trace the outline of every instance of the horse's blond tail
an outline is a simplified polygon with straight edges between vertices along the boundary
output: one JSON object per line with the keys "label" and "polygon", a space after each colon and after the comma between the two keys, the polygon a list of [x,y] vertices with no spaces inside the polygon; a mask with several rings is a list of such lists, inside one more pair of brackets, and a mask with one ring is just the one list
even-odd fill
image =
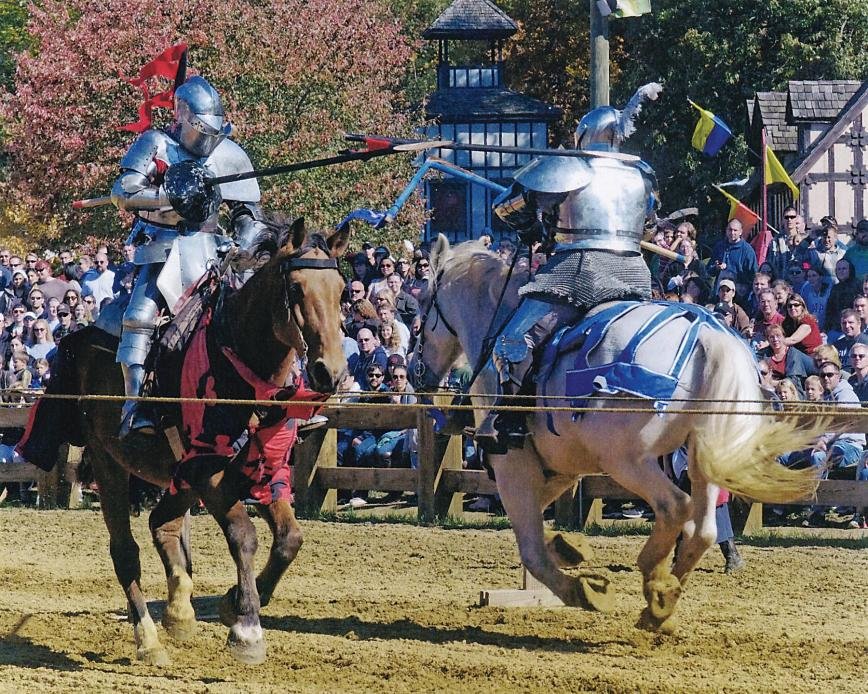
{"label": "horse's blond tail", "polygon": [[829,426],[826,420],[814,420],[811,424],[799,423],[794,418],[775,419],[768,415],[751,414],[765,409],[762,394],[758,384],[753,359],[747,348],[728,335],[705,329],[700,339],[705,355],[704,385],[700,398],[717,401],[702,403],[700,407],[715,410],[717,414],[702,415],[704,421],[695,431],[693,461],[710,481],[741,496],[768,503],[782,503],[812,496],[818,485],[819,471],[815,469],[790,470],[775,460],[782,454],[808,447]]}

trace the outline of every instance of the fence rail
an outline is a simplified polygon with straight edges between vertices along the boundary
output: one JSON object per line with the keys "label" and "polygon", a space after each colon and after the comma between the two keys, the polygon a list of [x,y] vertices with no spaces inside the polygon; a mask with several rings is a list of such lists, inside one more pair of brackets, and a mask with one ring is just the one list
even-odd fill
{"label": "fence rail", "polygon": [[[496,494],[496,485],[484,471],[462,469],[462,444],[460,436],[443,436],[433,432],[433,423],[422,408],[397,405],[384,405],[374,408],[330,406],[322,411],[329,421],[326,427],[310,432],[294,451],[293,483],[296,511],[300,517],[314,517],[322,512],[337,510],[337,489],[363,489],[391,492],[414,492],[417,496],[419,520],[427,523],[446,516],[462,516],[464,494]],[[399,429],[418,428],[418,469],[337,467],[337,429]],[[555,503],[555,518],[564,527],[584,527],[602,520],[603,500],[637,500],[637,496],[604,474],[585,477]],[[816,499],[804,499],[803,503],[843,506],[868,506],[868,482],[828,480],[819,484]],[[0,464],[0,483],[38,480],[42,472],[30,464]],[[29,406],[0,408],[0,428],[24,427],[28,421]],[[744,532],[752,532],[762,527],[762,505],[748,500],[751,508],[744,519]],[[835,427],[852,427],[854,431],[868,430],[868,417],[841,416],[835,418]]]}

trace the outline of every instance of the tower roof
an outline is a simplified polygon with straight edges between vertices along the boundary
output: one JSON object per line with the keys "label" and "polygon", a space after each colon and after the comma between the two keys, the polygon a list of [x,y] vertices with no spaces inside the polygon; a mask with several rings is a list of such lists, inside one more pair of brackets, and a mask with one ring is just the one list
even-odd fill
{"label": "tower roof", "polygon": [[515,34],[518,28],[513,20],[489,0],[454,0],[422,35],[427,39],[490,40],[507,38]]}

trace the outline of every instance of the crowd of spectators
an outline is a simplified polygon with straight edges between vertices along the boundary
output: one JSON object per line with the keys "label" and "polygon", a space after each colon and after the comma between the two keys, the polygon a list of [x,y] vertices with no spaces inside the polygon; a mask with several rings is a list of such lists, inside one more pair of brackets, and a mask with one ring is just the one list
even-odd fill
{"label": "crowd of spectators", "polygon": [[[816,401],[844,408],[868,405],[868,254],[868,219],[859,220],[851,236],[843,233],[834,217],[823,217],[813,229],[806,229],[804,218],[791,206],[784,211],[784,228],[773,236],[771,243],[764,249],[762,265],[758,261],[755,240],[745,238],[745,231],[737,218],[727,222],[722,239],[712,247],[703,261],[696,228],[689,221],[676,225],[664,221],[657,227],[654,242],[684,255],[685,263],[654,258],[652,265],[655,297],[676,301],[704,304],[746,341],[760,360],[760,373],[766,387],[784,401]],[[864,434],[828,434],[820,438],[810,451],[795,451],[782,460],[783,464],[822,467],[830,478],[868,480]],[[815,506],[790,519],[807,526],[824,524],[830,514]],[[861,509],[855,509],[849,527],[868,527]]]}
{"label": "crowd of spectators", "polygon": [[122,292],[129,292],[133,282],[132,247],[124,248],[124,257],[112,262],[107,247],[101,247],[93,254],[66,248],[59,253],[31,251],[22,256],[14,254],[7,248],[0,248],[0,388],[5,391],[37,391],[43,389],[50,378],[52,362],[56,353],[56,347],[62,337],[95,321],[102,306]]}

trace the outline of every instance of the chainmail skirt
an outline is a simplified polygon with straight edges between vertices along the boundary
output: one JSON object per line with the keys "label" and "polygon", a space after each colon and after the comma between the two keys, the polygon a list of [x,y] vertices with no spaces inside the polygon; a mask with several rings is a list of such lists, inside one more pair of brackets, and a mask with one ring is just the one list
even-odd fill
{"label": "chainmail skirt", "polygon": [[628,299],[647,300],[651,298],[651,278],[649,269],[641,255],[635,254],[630,255],[598,250],[574,250],[554,254],[537,272],[533,280],[518,291],[520,295],[545,300],[569,304],[581,310],[587,310],[603,302]]}

